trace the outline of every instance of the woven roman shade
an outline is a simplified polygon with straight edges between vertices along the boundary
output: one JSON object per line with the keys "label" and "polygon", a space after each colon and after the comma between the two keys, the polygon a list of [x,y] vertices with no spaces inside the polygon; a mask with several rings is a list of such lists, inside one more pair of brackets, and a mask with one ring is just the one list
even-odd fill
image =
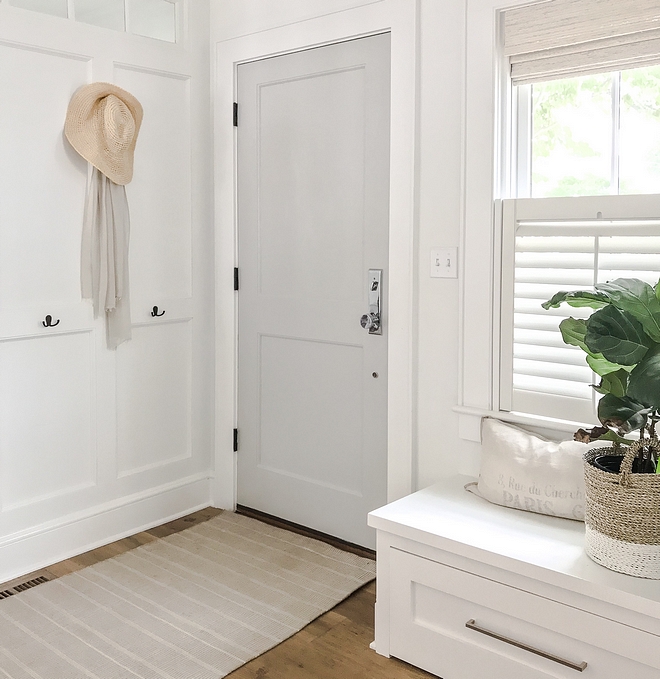
{"label": "woven roman shade", "polygon": [[548,0],[542,2],[504,11],[504,53],[510,60],[512,82],[518,85],[599,72],[614,71],[660,63],[660,0]]}

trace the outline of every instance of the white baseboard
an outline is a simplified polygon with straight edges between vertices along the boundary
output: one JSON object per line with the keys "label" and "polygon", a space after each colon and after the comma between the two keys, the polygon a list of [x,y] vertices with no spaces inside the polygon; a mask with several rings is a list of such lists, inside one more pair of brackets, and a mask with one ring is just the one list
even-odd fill
{"label": "white baseboard", "polygon": [[186,515],[210,505],[210,481],[208,474],[204,473],[134,495],[118,499],[76,514],[65,516],[22,532],[13,534],[0,539],[0,583],[6,582],[61,561]]}

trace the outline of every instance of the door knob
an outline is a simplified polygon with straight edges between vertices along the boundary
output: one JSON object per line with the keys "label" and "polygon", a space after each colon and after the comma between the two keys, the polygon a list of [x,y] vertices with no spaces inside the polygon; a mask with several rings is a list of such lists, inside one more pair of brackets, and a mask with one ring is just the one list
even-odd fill
{"label": "door knob", "polygon": [[372,334],[379,330],[380,326],[380,317],[378,313],[370,313],[362,316],[360,322],[362,327],[369,330]]}
{"label": "door knob", "polygon": [[368,303],[368,313],[362,316],[360,320],[361,326],[368,330],[369,334],[373,334],[382,335],[381,316],[381,296],[382,270],[378,269],[369,269],[368,276],[368,287],[367,291]]}

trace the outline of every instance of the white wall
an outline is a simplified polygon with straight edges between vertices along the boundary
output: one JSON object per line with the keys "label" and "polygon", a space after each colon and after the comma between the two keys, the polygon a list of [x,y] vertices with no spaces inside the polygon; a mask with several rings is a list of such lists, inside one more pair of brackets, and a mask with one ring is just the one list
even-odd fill
{"label": "white wall", "polygon": [[[442,476],[458,471],[475,473],[478,460],[478,413],[491,408],[491,299],[493,247],[492,213],[495,115],[495,10],[499,0],[396,0],[416,13],[417,28],[399,32],[394,71],[416,65],[410,84],[412,120],[408,145],[414,152],[414,208],[409,235],[412,246],[411,311],[411,393],[402,395],[412,403],[412,457],[403,459],[408,468],[390,470],[413,488],[423,487]],[[44,511],[57,507],[56,513],[22,509],[21,517],[0,514],[0,578],[59,558],[180,513],[208,499],[207,477],[212,476],[213,345],[232,342],[228,328],[233,327],[233,307],[222,307],[213,335],[213,253],[210,214],[212,186],[210,102],[208,88],[197,88],[191,113],[193,172],[194,199],[195,311],[199,321],[192,340],[195,351],[190,378],[196,406],[191,413],[192,461],[163,466],[171,471],[149,472],[113,491],[108,486],[97,496],[84,487],[75,502],[44,506]],[[345,38],[361,33],[354,23],[356,12],[400,16],[387,9],[395,0],[210,0],[192,0],[188,19],[192,33],[184,48],[202,74],[209,67],[209,46],[250,35],[255,45],[266,35],[284,27],[292,48],[313,43],[319,31],[310,32],[310,22],[322,20]],[[70,50],[76,39],[64,20],[34,15],[10,7],[6,0],[0,0],[3,24],[0,42],[49,43],[53,49]],[[106,30],[87,26],[88,40],[103,52],[97,66],[83,72],[91,79],[113,79],[112,63],[129,61],[129,41],[145,39],[117,36],[109,41]],[[432,279],[429,275],[430,247],[459,247],[459,279]],[[108,450],[107,474],[116,474],[113,421],[98,433],[104,436],[100,450]],[[232,482],[228,466],[216,469],[216,486]],[[82,314],[79,326],[97,334],[103,331]],[[53,130],[61,125],[61,110],[47,111]],[[100,365],[110,375],[115,371],[102,351]],[[80,172],[83,166],[69,151],[66,161]],[[44,543],[24,540],[31,532],[44,537]],[[121,379],[130,381],[130,361],[126,362]],[[217,431],[216,444],[230,440],[224,431]],[[456,413],[456,405],[475,409],[473,414]],[[99,403],[115,410],[111,397],[102,397]],[[161,69],[176,71],[176,57]],[[157,505],[146,507],[142,501],[155,496]],[[406,121],[405,103],[394,102]],[[45,237],[52,221],[42,227]],[[215,182],[223,187],[227,176]],[[220,244],[231,251],[231,242]],[[14,149],[18,160],[23,151]]]}
{"label": "white wall", "polygon": [[212,13],[211,28],[214,41],[225,40],[303,21],[309,19],[324,16],[355,7],[378,3],[383,0],[232,0],[213,0],[211,9]]}
{"label": "white wall", "polygon": [[[186,15],[189,38],[178,45],[144,38],[18,8],[0,0],[0,280],[0,582],[209,505],[213,442],[213,246],[208,1],[193,0]],[[144,105],[144,118],[136,149],[134,180],[127,188],[131,217],[130,273],[133,338],[114,351],[106,349],[104,319],[94,319],[90,302],[80,299],[80,247],[87,164],[64,139],[63,128],[69,98],[80,85],[96,81],[111,81],[131,91]],[[53,329],[41,325],[46,314],[60,322]],[[149,313],[156,304],[166,315],[156,318]]]}
{"label": "white wall", "polygon": [[[418,190],[419,230],[417,256],[418,267],[417,406],[417,488],[425,487],[442,476],[467,470],[464,458],[464,442],[458,438],[458,416],[452,410],[458,402],[459,350],[459,279],[430,278],[430,248],[461,246],[463,121],[465,6],[464,0],[422,0],[420,16],[419,103],[419,165]],[[459,251],[459,276],[462,275],[461,255]]]}

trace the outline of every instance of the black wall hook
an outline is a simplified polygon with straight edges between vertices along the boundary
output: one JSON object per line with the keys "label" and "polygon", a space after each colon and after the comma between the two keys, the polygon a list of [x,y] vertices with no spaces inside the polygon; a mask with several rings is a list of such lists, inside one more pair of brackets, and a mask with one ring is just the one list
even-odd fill
{"label": "black wall hook", "polygon": [[52,316],[50,315],[46,315],[44,321],[42,321],[42,325],[47,328],[48,327],[53,327],[57,326],[60,322],[59,318],[54,324],[52,321]]}
{"label": "black wall hook", "polygon": [[159,317],[164,315],[165,313],[165,311],[158,313],[158,307],[156,306],[154,306],[151,312],[151,316],[154,317]]}

